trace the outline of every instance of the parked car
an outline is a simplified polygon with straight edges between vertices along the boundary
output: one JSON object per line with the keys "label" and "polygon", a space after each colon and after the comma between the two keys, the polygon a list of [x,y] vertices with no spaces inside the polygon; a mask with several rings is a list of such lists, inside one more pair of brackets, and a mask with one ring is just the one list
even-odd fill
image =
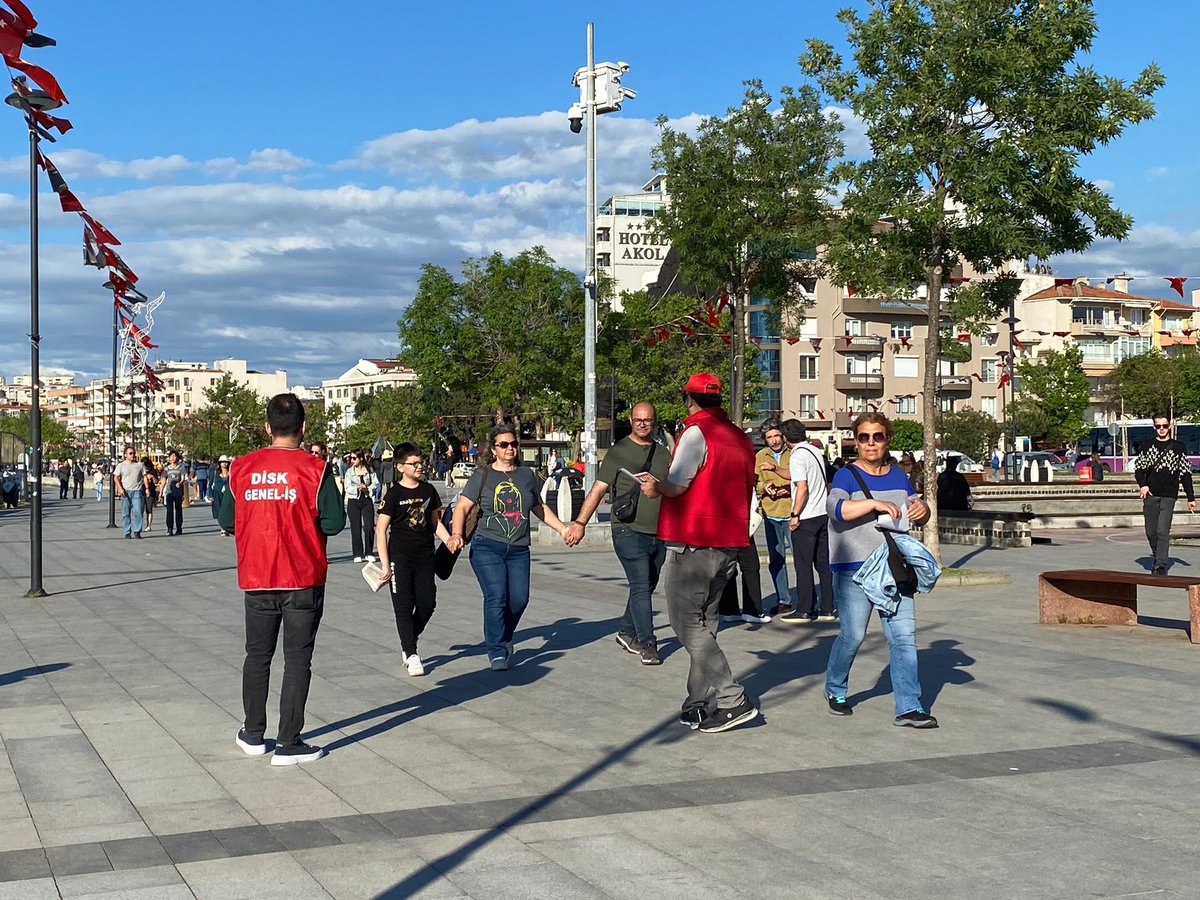
{"label": "parked car", "polygon": [[1073,470],[1062,458],[1048,451],[1033,451],[1012,454],[1013,463],[1006,463],[1014,466],[1019,470],[1024,461],[1044,463],[1048,462],[1055,473],[1068,474]]}

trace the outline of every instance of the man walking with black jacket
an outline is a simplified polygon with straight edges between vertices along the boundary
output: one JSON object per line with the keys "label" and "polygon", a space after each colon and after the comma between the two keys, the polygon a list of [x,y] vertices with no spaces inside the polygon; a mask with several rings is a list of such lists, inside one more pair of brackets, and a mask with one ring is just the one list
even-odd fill
{"label": "man walking with black jacket", "polygon": [[1156,414],[1152,419],[1155,431],[1155,440],[1148,442],[1141,448],[1135,464],[1135,474],[1143,504],[1143,511],[1146,533],[1153,556],[1152,574],[1166,574],[1172,518],[1181,481],[1188,500],[1188,511],[1195,511],[1195,498],[1190,463],[1183,443],[1170,437],[1170,417]]}

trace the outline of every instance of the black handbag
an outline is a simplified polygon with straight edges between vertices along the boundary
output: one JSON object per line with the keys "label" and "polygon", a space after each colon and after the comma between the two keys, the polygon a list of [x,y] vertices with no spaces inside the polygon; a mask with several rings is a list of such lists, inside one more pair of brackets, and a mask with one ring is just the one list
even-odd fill
{"label": "black handbag", "polygon": [[[620,522],[628,524],[636,518],[639,500],[642,495],[640,482],[636,482],[628,491],[614,498],[611,510],[612,517]],[[657,442],[651,441],[651,447],[643,464],[642,471],[648,471],[657,448]]]}
{"label": "black handbag", "polygon": [[[918,588],[918,580],[916,570],[908,560],[903,555],[890,531],[886,529],[880,529],[888,546],[888,566],[898,591],[901,595],[910,597],[914,596]],[[870,500],[874,499],[861,474],[856,466],[852,462],[848,467],[858,482],[866,498]],[[879,513],[875,512],[877,519]]]}
{"label": "black handbag", "polygon": [[[449,551],[445,544],[439,544],[435,551],[434,560],[434,573],[440,580],[447,580],[452,573],[454,566],[462,552],[463,548],[453,552]],[[472,507],[464,516],[464,547],[469,543],[478,526],[480,515],[482,495],[487,482],[490,466],[485,466],[481,480],[480,492]],[[443,522],[448,531],[452,530],[453,513],[455,504],[462,495],[461,493],[444,509]]]}

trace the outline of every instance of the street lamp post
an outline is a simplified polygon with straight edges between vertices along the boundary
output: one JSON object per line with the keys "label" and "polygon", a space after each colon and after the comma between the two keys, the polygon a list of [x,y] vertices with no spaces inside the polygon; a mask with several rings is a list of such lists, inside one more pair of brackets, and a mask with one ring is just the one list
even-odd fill
{"label": "street lamp post", "polygon": [[[109,392],[109,452],[110,468],[109,475],[110,481],[115,478],[115,468],[118,458],[117,451],[116,428],[117,405],[116,400],[117,388],[118,340],[118,314],[117,305],[114,299],[113,309],[112,336],[112,379]],[[113,486],[110,482],[109,499],[109,520],[107,528],[116,528],[116,492]]]}
{"label": "street lamp post", "polygon": [[30,587],[27,593],[28,597],[41,597],[47,595],[43,588],[42,531],[42,495],[41,491],[42,461],[40,378],[39,270],[38,151],[39,136],[32,112],[56,109],[62,104],[41,90],[32,90],[25,94],[15,92],[7,97],[5,103],[24,112],[29,137],[30,205],[30,316],[31,376],[30,443],[30,470],[34,477],[31,483],[30,514]]}
{"label": "street lamp post", "polygon": [[587,134],[585,254],[584,424],[581,444],[585,466],[585,491],[594,483],[597,474],[596,351],[598,275],[596,268],[595,238],[596,222],[596,145],[595,126],[597,114],[620,110],[622,101],[636,96],[636,92],[621,85],[620,78],[630,67],[624,62],[596,64],[594,60],[594,23],[588,22],[586,32],[586,67],[575,71],[572,83],[580,89],[580,100],[572,105],[567,114],[571,130],[577,134],[586,122]]}

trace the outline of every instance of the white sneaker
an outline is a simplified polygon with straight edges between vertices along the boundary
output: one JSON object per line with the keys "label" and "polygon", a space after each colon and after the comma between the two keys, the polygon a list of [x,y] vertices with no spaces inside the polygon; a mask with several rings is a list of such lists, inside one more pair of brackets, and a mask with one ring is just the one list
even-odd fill
{"label": "white sneaker", "polygon": [[765,615],[756,616],[752,614],[742,614],[740,617],[742,621],[749,623],[765,624],[772,621],[771,616]]}
{"label": "white sneaker", "polygon": [[401,649],[400,656],[402,665],[406,664],[408,657],[406,653]]}
{"label": "white sneaker", "polygon": [[408,670],[409,676],[423,676],[425,672],[422,662],[417,654],[412,654],[407,657],[406,663]]}
{"label": "white sneaker", "polygon": [[355,556],[352,561],[356,563],[361,563],[366,561],[363,557],[359,556]]}

